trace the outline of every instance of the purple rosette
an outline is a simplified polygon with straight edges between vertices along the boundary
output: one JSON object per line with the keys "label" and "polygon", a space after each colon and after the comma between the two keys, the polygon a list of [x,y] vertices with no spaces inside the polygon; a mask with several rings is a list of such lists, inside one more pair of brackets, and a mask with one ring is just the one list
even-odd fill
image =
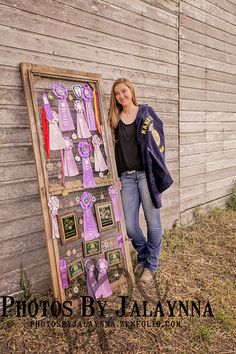
{"label": "purple rosette", "polygon": [[82,88],[82,94],[85,101],[91,101],[93,98],[93,93],[91,88],[88,84],[84,84]]}
{"label": "purple rosette", "polygon": [[55,95],[58,99],[58,105],[59,123],[59,127],[61,131],[68,131],[75,130],[75,129],[73,121],[69,107],[67,101],[68,91],[62,83],[54,83],[52,86],[53,91]]}
{"label": "purple rosette", "polygon": [[89,143],[85,141],[81,141],[78,145],[78,152],[82,159],[83,175],[83,186],[84,188],[88,188],[95,187],[96,185],[95,180],[93,175],[91,163],[89,158],[90,154],[90,147]]}
{"label": "purple rosette", "polygon": [[92,212],[93,203],[92,199],[93,197],[91,193],[87,192],[83,192],[80,199],[80,204],[83,210],[83,221],[84,235],[84,239],[87,241],[93,240],[99,237],[100,236],[94,216]]}
{"label": "purple rosette", "polygon": [[96,299],[101,298],[99,297],[106,298],[112,295],[112,291],[107,274],[108,264],[107,260],[104,258],[100,258],[97,262],[96,266],[99,273],[98,278],[97,291],[96,289],[95,295]]}
{"label": "purple rosette", "polygon": [[88,126],[90,131],[94,131],[97,130],[96,123],[96,121],[93,106],[92,101],[93,103],[93,93],[91,88],[88,84],[84,84],[82,87],[82,94],[85,104],[86,113],[87,117]]}
{"label": "purple rosette", "polygon": [[60,99],[62,99],[67,98],[68,94],[68,91],[62,83],[54,83],[52,86],[53,93],[56,94],[54,95]]}

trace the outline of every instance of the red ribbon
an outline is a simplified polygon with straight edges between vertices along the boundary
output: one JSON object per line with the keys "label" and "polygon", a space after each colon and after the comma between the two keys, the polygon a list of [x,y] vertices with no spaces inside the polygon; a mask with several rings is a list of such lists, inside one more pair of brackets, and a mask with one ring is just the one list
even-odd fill
{"label": "red ribbon", "polygon": [[48,122],[47,120],[45,110],[43,106],[42,107],[42,112],[41,110],[42,118],[42,127],[44,136],[45,148],[46,154],[49,159],[50,157],[50,151],[49,134]]}

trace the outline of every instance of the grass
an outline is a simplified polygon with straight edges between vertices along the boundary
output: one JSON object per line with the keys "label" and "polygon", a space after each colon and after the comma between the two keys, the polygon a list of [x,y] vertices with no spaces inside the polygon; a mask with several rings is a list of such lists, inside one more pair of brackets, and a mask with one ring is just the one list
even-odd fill
{"label": "grass", "polygon": [[235,181],[232,187],[231,194],[226,203],[226,205],[227,209],[231,210],[236,211],[236,181]]}
{"label": "grass", "polygon": [[[210,302],[214,317],[203,316],[201,311],[201,316],[164,317],[162,321],[163,327],[147,327],[115,328],[111,327],[91,328],[76,328],[64,329],[60,327],[38,328],[30,328],[30,318],[22,318],[12,317],[1,323],[0,340],[0,352],[5,354],[12,353],[102,353],[179,353],[183,354],[234,353],[236,345],[235,318],[236,289],[235,285],[236,273],[235,261],[236,213],[233,209],[216,209],[211,210],[207,215],[203,216],[196,212],[196,221],[195,225],[175,227],[164,233],[159,270],[154,285],[149,287],[141,287],[138,282],[130,291],[129,298],[140,303],[145,299],[151,301],[150,309],[154,308],[158,299],[169,300],[193,301],[197,304],[199,300],[203,303]],[[44,299],[50,298],[50,295],[31,294],[29,284],[24,274],[22,285],[29,302],[31,298]],[[107,300],[109,308],[114,308],[119,300],[116,294]],[[82,280],[80,292],[84,291],[86,283]],[[166,320],[172,321],[173,327],[164,325]],[[126,320],[131,321],[139,319],[127,315]],[[152,320],[154,318],[141,318],[142,322]],[[81,320],[76,312],[73,320]],[[181,326],[174,325],[179,321]],[[45,318],[49,321],[53,318]],[[132,255],[134,261],[136,256]],[[167,307],[163,306],[165,312]],[[162,319],[156,317],[157,321]]]}

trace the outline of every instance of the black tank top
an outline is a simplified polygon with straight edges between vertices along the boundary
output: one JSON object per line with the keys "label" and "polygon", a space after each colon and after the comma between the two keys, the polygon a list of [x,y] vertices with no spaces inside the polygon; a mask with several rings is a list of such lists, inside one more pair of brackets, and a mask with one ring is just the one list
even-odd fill
{"label": "black tank top", "polygon": [[137,132],[135,120],[132,124],[126,124],[121,120],[120,120],[117,127],[115,134],[116,135],[115,154],[116,162],[117,166],[118,176],[120,176],[122,172],[136,170],[143,170],[143,165],[141,155],[141,150],[137,140]]}

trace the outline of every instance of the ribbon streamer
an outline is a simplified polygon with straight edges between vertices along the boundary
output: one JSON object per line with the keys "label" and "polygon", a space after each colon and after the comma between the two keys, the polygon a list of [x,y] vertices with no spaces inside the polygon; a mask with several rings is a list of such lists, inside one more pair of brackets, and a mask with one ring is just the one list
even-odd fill
{"label": "ribbon streamer", "polygon": [[80,199],[80,204],[83,210],[83,221],[84,235],[84,239],[87,241],[93,240],[99,237],[100,236],[95,219],[93,214],[92,211],[93,204],[92,199],[93,197],[91,193],[87,192],[83,192]]}
{"label": "ribbon streamer", "polygon": [[118,192],[117,188],[113,185],[111,185],[108,190],[109,192],[110,197],[112,201],[113,208],[115,219],[116,221],[120,221],[122,218],[122,213],[118,197]]}
{"label": "ribbon streamer", "polygon": [[42,97],[43,101],[43,105],[46,115],[48,122],[50,122],[53,118],[53,116],[49,101],[48,102],[47,94],[45,93],[43,93]]}
{"label": "ribbon streamer", "polygon": [[95,167],[95,171],[100,172],[100,171],[104,171],[108,170],[108,168],[105,161],[101,151],[100,148],[100,140],[98,136],[99,135],[93,135],[92,139],[92,143],[94,148],[94,153]]}
{"label": "ribbon streamer", "polygon": [[94,131],[97,130],[96,123],[93,106],[92,104],[93,98],[93,93],[91,87],[87,84],[86,84],[82,86],[82,93],[85,104],[86,113],[87,117],[88,126],[90,131]]}
{"label": "ribbon streamer", "polygon": [[108,151],[108,150],[105,134],[104,129],[102,125],[101,126],[101,131],[102,139],[104,147],[104,149],[106,157],[106,162],[109,170],[110,170],[110,166],[108,156],[109,156]]}
{"label": "ribbon streamer", "polygon": [[112,295],[112,291],[108,277],[107,273],[108,263],[105,258],[100,258],[97,262],[96,266],[99,273],[98,278],[97,286],[98,286],[96,291],[95,293],[96,299],[101,298],[99,297],[106,298]]}
{"label": "ribbon streamer", "polygon": [[64,137],[65,145],[64,151],[63,164],[64,176],[75,176],[79,174],[78,168],[77,168],[75,160],[73,154],[72,150],[73,144],[72,139],[71,139],[68,137]]}
{"label": "ribbon streamer", "polygon": [[98,110],[99,105],[97,92],[94,88],[93,92],[94,104],[94,108],[96,124],[99,135],[100,137],[101,135],[101,128],[100,121],[99,108]]}
{"label": "ribbon streamer", "polygon": [[85,141],[81,141],[78,145],[78,152],[82,159],[83,173],[83,186],[84,188],[88,188],[95,187],[96,185],[95,180],[93,175],[91,163],[89,158],[90,154],[90,147],[89,143]]}
{"label": "ribbon streamer", "polygon": [[123,236],[120,232],[117,236],[118,247],[121,249],[121,252],[123,258],[125,255],[124,249],[124,245]]}
{"label": "ribbon streamer", "polygon": [[45,149],[47,157],[48,158],[50,159],[50,148],[49,135],[48,122],[47,120],[45,110],[43,105],[42,108],[41,112],[42,118],[42,128],[44,137]]}
{"label": "ribbon streamer", "polygon": [[87,123],[85,119],[85,110],[82,101],[76,100],[74,103],[74,107],[77,112],[77,134],[79,138],[88,138],[92,136],[88,128]]}
{"label": "ribbon streamer", "polygon": [[50,122],[49,125],[49,136],[50,146],[50,150],[60,150],[64,148],[65,148],[65,141],[59,128],[58,125],[59,118],[58,115],[54,110],[52,113],[53,114],[53,118]]}
{"label": "ribbon streamer", "polygon": [[55,95],[58,99],[58,103],[59,123],[59,127],[61,131],[68,131],[75,130],[74,124],[73,121],[69,107],[67,102],[68,92],[68,91],[62,83],[54,83],[52,87],[53,91]]}
{"label": "ribbon streamer", "polygon": [[95,267],[93,261],[88,259],[85,262],[85,268],[87,276],[87,284],[88,296],[93,297],[91,298],[95,299],[95,293],[97,285],[97,282],[94,275],[94,271]]}
{"label": "ribbon streamer", "polygon": [[51,196],[49,199],[48,204],[51,214],[51,221],[52,233],[52,237],[53,239],[58,238],[58,239],[60,238],[58,225],[57,218],[59,206],[59,199],[55,196]]}
{"label": "ribbon streamer", "polygon": [[69,287],[67,273],[67,269],[66,262],[65,260],[61,258],[59,262],[60,274],[60,275],[62,286],[63,289],[67,289]]}

